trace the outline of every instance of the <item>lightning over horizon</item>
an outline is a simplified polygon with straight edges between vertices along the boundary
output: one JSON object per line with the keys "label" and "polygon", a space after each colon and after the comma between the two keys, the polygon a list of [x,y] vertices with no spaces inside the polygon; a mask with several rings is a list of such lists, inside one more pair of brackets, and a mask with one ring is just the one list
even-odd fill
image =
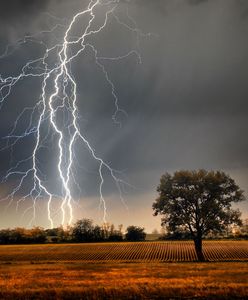
{"label": "lightning over horizon", "polygon": [[[0,111],[8,104],[8,99],[16,88],[20,88],[23,82],[29,81],[29,93],[32,94],[34,81],[38,80],[40,88],[39,97],[32,96],[33,105],[25,106],[14,121],[8,135],[4,137],[5,144],[0,151],[10,151],[10,166],[2,178],[1,183],[6,185],[14,177],[12,190],[4,197],[0,201],[6,203],[6,209],[16,201],[16,209],[19,209],[20,204],[28,199],[32,199],[32,205],[27,207],[23,213],[23,217],[31,210],[32,216],[29,222],[30,226],[35,224],[37,204],[40,199],[45,199],[47,203],[47,217],[51,228],[56,225],[55,216],[60,214],[60,222],[63,226],[71,225],[74,220],[73,209],[74,204],[73,185],[81,189],[75,177],[77,167],[76,148],[82,146],[96,163],[99,181],[98,188],[100,201],[99,206],[102,210],[102,221],[107,222],[107,206],[104,194],[105,177],[109,176],[115,185],[122,203],[126,205],[123,196],[124,186],[128,184],[117,170],[99,154],[99,149],[94,149],[90,139],[80,125],[81,113],[77,104],[83,102],[83,96],[78,95],[77,80],[73,73],[72,66],[83,55],[90,56],[93,64],[104,77],[105,83],[111,94],[113,110],[112,115],[113,124],[121,129],[121,118],[128,117],[127,113],[120,105],[116,87],[110,75],[105,66],[104,62],[120,61],[135,56],[137,63],[141,63],[141,56],[139,52],[139,39],[150,34],[143,34],[127,10],[125,20],[119,17],[117,11],[121,0],[89,0],[88,6],[75,14],[70,21],[61,20],[53,15],[48,16],[57,22],[51,29],[26,36],[12,45],[7,45],[0,57],[2,61],[18,49],[29,44],[39,46],[41,54],[38,58],[27,59],[26,63],[22,66],[19,74],[5,76],[0,73]],[[110,20],[114,23],[133,34],[137,44],[126,52],[116,56],[100,56],[97,46],[90,40],[95,38],[108,27]],[[60,194],[54,192],[48,182],[46,171],[39,154],[54,147],[56,148],[56,169],[53,173],[59,185]],[[20,141],[27,141],[27,146],[31,144],[29,156],[17,160],[13,158],[13,151]],[[59,209],[54,210],[52,206],[54,199],[61,199]],[[47,34],[52,40],[51,46],[41,37]],[[19,122],[25,122],[26,126],[24,131],[20,132],[19,127]],[[62,32],[61,37],[55,37],[58,29]],[[48,162],[49,167],[53,166],[53,162]],[[55,159],[51,155],[49,159]],[[97,90],[97,82],[95,84]]]}
{"label": "lightning over horizon", "polygon": [[[99,225],[105,222],[126,227],[133,225],[144,227],[149,232],[160,228],[160,220],[153,217],[151,207],[161,175],[166,172],[173,173],[178,170],[222,170],[231,176],[248,195],[247,143],[248,51],[247,29],[248,23],[248,2],[232,0],[187,0],[183,1],[145,0],[2,0],[0,4],[0,228],[7,228],[40,226],[44,228],[70,224],[87,217]],[[248,204],[244,202],[239,205],[244,217],[248,218]]]}

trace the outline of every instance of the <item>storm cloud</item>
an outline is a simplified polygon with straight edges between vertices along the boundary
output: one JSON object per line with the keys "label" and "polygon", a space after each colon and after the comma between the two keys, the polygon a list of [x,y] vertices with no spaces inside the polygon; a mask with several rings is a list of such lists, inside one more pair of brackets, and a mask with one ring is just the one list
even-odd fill
{"label": "storm cloud", "polygon": [[[161,174],[179,169],[221,169],[232,175],[247,193],[248,189],[248,143],[247,139],[248,95],[248,1],[236,0],[135,0],[122,1],[117,13],[127,21],[125,17],[126,9],[142,31],[152,35],[140,37],[139,49],[143,63],[138,63],[137,57],[133,56],[120,61],[107,61],[103,63],[115,85],[120,105],[128,114],[117,114],[122,124],[121,128],[113,123],[111,117],[114,111],[111,91],[102,74],[94,63],[93,53],[89,50],[72,63],[72,69],[78,84],[78,103],[81,113],[80,126],[100,156],[104,158],[114,169],[122,171],[126,180],[136,188],[128,190],[127,205],[137,212],[142,203],[143,210],[138,223],[143,226],[142,219],[147,218],[145,226],[151,229],[157,224],[152,216],[151,205],[156,195],[155,191]],[[56,19],[49,17],[46,13],[57,16],[65,26],[76,11],[87,6],[87,1],[29,1],[13,0],[1,2],[0,23],[0,45],[2,50],[7,42],[26,34],[34,34],[55,24]],[[105,30],[90,42],[98,48],[100,56],[116,55],[120,56],[136,47],[136,35],[118,26],[112,18]],[[1,124],[0,133],[3,138],[9,131],[15,118],[25,106],[29,105],[39,97],[39,80],[15,87],[9,99],[10,105],[3,106],[0,116]],[[79,148],[77,155],[82,168],[77,175],[82,189],[82,197],[86,201],[90,216],[97,201],[99,179],[96,173],[96,165],[90,161],[86,152]],[[1,74],[17,73],[28,56],[38,57],[42,51],[39,46],[30,44],[0,61]],[[105,194],[110,197],[108,205],[115,208],[110,213],[113,222],[118,223],[125,211],[119,202],[117,192],[113,185],[106,181]],[[23,157],[34,144],[31,138],[23,143],[17,144],[14,153],[15,158]],[[9,152],[0,152],[0,169],[2,176],[9,166]],[[247,204],[242,204],[245,217],[248,213]],[[42,161],[52,168],[45,154]],[[21,133],[25,125],[24,122],[19,129]],[[51,186],[56,182],[51,179]],[[30,95],[30,84],[33,88]],[[132,221],[132,214],[128,220]]]}

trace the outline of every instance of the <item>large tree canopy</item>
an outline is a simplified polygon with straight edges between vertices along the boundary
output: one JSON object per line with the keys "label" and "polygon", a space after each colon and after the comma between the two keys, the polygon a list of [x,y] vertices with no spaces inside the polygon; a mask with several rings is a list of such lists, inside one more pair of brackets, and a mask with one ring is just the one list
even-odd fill
{"label": "large tree canopy", "polygon": [[171,175],[167,173],[161,176],[159,187],[157,189],[159,196],[153,204],[154,215],[162,214],[162,225],[165,225],[170,232],[175,232],[179,229],[189,233],[194,240],[196,252],[199,260],[204,260],[202,249],[202,238],[210,232],[220,232],[225,229],[228,224],[236,224],[241,225],[240,215],[240,211],[232,209],[231,204],[237,202],[244,200],[243,192],[231,177],[223,172],[219,171],[213,171],[200,170],[196,171],[178,171]]}

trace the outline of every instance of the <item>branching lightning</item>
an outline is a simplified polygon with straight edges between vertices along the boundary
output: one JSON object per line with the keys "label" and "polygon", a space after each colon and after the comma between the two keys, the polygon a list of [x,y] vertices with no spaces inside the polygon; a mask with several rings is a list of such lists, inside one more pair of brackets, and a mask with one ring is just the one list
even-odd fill
{"label": "branching lightning", "polygon": [[[103,221],[106,222],[107,214],[107,205],[103,194],[104,178],[104,172],[107,171],[115,184],[123,204],[122,189],[126,183],[117,176],[118,172],[99,156],[80,127],[78,120],[80,115],[78,107],[77,84],[70,67],[72,62],[87,51],[91,51],[94,57],[96,65],[104,76],[113,98],[114,112],[112,119],[117,126],[122,126],[118,119],[118,114],[127,114],[119,105],[118,97],[115,86],[102,62],[120,60],[135,55],[141,64],[141,58],[139,51],[139,38],[145,35],[137,27],[136,23],[127,12],[127,22],[120,20],[116,12],[121,0],[91,0],[86,9],[75,14],[67,26],[62,23],[57,23],[51,30],[43,31],[38,34],[27,36],[22,40],[17,42],[15,47],[7,46],[0,59],[4,59],[13,52],[15,48],[20,47],[28,41],[40,44],[45,50],[43,56],[27,62],[22,68],[21,73],[15,76],[3,77],[0,73],[0,110],[5,105],[15,86],[23,80],[34,78],[41,79],[41,94],[34,106],[24,108],[15,121],[12,129],[5,138],[6,144],[1,150],[10,149],[11,153],[19,141],[31,136],[35,139],[34,147],[30,156],[23,159],[11,166],[3,178],[2,183],[7,182],[14,176],[18,178],[17,183],[10,194],[0,200],[8,202],[7,207],[12,204],[16,196],[23,187],[26,181],[31,179],[32,185],[28,193],[18,198],[17,203],[17,210],[20,203],[31,198],[33,205],[27,208],[24,214],[31,210],[33,215],[30,224],[35,223],[36,213],[36,205],[39,198],[47,198],[47,216],[51,227],[55,227],[54,220],[55,213],[52,209],[53,199],[58,196],[49,191],[45,180],[46,175],[41,172],[38,153],[46,144],[46,138],[51,131],[57,142],[57,170],[62,188],[62,201],[60,206],[61,224],[64,226],[73,222],[73,199],[71,185],[75,180],[73,168],[75,153],[75,145],[81,141],[98,165],[100,206],[103,210]],[[120,25],[134,34],[137,39],[137,45],[128,52],[117,57],[103,57],[98,55],[98,49],[89,42],[89,38],[97,35],[105,28],[109,21],[110,16]],[[39,34],[51,34],[59,28],[64,30],[64,37],[48,48],[44,41],[38,40]],[[28,112],[30,117],[26,130],[19,135],[17,130],[20,120],[25,117]],[[72,33],[74,26],[79,26],[84,17],[88,22],[80,36],[76,37]],[[66,111],[67,124],[66,129],[60,124],[58,116],[61,111]],[[105,17],[101,20],[97,19],[96,9],[104,8]],[[43,128],[47,123],[47,134],[44,137]],[[30,167],[24,170],[26,163],[30,163]],[[52,66],[50,60],[57,57]]]}

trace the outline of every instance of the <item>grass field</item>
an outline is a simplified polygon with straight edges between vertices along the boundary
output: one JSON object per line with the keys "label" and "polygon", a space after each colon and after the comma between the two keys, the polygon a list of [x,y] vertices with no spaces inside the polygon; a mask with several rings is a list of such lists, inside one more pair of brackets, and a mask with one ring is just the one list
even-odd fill
{"label": "grass field", "polygon": [[[0,299],[91,299],[115,299],[119,300],[130,299],[248,299],[248,242],[226,242],[208,242],[204,244],[206,253],[212,253],[212,257],[215,261],[203,263],[189,262],[189,253],[192,246],[192,242],[164,242],[84,244],[50,245],[36,245],[0,246]],[[187,258],[184,263],[181,258]],[[196,259],[192,254],[192,260]],[[174,260],[179,262],[169,262]]]}

